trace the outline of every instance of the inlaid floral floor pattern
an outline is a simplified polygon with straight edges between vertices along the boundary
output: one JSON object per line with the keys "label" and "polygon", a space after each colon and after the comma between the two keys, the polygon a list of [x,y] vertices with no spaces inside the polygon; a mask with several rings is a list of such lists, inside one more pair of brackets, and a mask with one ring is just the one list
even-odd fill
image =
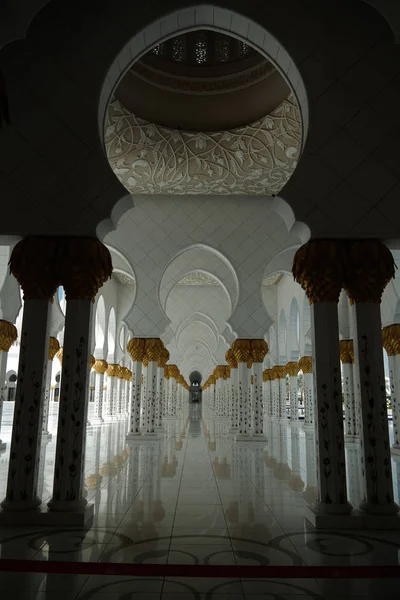
{"label": "inlaid floral floor pattern", "polygon": [[[400,579],[297,579],[289,578],[239,579],[235,573],[236,565],[294,567],[317,566],[398,565],[400,553],[400,534],[394,531],[316,531],[304,519],[304,508],[315,499],[315,455],[309,456],[310,437],[301,428],[294,436],[290,427],[282,424],[270,429],[265,443],[235,443],[224,422],[212,419],[206,412],[202,416],[198,408],[168,423],[158,440],[125,444],[125,422],[109,424],[88,432],[86,475],[88,499],[95,504],[95,518],[84,528],[1,528],[0,533],[1,558],[24,559],[35,561],[86,561],[94,563],[188,565],[219,565],[231,567],[231,578],[153,577],[122,575],[71,575],[0,572],[0,592],[4,598],[16,600],[129,600],[174,599],[183,600],[264,599],[271,600],[396,599],[400,597]],[[359,462],[353,448],[348,456],[350,501],[355,505],[360,496],[359,478],[356,466]],[[51,495],[51,462],[55,457],[49,451],[43,471],[42,494]],[[398,499],[398,467],[394,459],[393,469]]]}

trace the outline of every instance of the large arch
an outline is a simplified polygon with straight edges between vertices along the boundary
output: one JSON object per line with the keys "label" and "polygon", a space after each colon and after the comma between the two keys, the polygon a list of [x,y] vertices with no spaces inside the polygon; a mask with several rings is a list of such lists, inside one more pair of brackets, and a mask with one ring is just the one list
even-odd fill
{"label": "large arch", "polygon": [[294,297],[292,301],[290,306],[288,339],[289,343],[289,355],[291,361],[297,361],[300,356],[300,313],[298,303],[296,298]]}
{"label": "large arch", "polygon": [[284,309],[282,309],[279,316],[278,333],[278,344],[279,360],[280,364],[286,364],[287,360],[287,322],[286,315]]}
{"label": "large arch", "polygon": [[162,273],[159,285],[159,302],[164,311],[169,294],[174,286],[182,279],[190,273],[196,271],[210,274],[218,280],[226,291],[230,299],[231,305],[233,310],[237,304],[239,295],[239,284],[236,272],[229,260],[219,251],[205,244],[194,244],[179,251],[169,262]]}

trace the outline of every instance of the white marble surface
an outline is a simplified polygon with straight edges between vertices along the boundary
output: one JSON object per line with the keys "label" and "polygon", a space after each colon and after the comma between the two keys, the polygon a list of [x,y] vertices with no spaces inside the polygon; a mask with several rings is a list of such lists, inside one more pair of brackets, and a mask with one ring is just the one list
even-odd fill
{"label": "white marble surface", "polygon": [[[46,560],[143,563],[242,565],[343,565],[399,564],[400,536],[398,532],[368,531],[315,531],[305,521],[304,512],[315,491],[315,464],[307,453],[313,453],[312,433],[280,423],[269,423],[265,429],[267,444],[237,443],[229,432],[229,423],[215,418],[199,405],[192,405],[190,414],[185,408],[177,418],[166,421],[165,430],[156,442],[126,443],[127,420],[88,429],[85,477],[99,471],[104,474],[97,489],[86,491],[95,504],[95,521],[87,528],[0,528],[1,557]],[[28,600],[124,600],[139,599],[218,600],[233,599],[266,600],[331,600],[338,598],[361,600],[380,598],[394,600],[400,592],[399,580],[330,580],[300,579],[260,580],[176,578],[138,578],[123,576],[52,575],[0,573],[0,591],[13,590],[13,598]],[[46,445],[43,482],[43,498],[51,494],[56,432],[57,405],[51,404],[49,425],[54,438]],[[359,502],[358,449],[353,445],[346,450],[349,496],[353,506]],[[4,439],[9,440],[13,405],[6,402],[3,425]],[[1,488],[4,492],[8,454],[7,450],[0,458]],[[399,495],[399,459],[393,459],[394,486],[397,502]]]}

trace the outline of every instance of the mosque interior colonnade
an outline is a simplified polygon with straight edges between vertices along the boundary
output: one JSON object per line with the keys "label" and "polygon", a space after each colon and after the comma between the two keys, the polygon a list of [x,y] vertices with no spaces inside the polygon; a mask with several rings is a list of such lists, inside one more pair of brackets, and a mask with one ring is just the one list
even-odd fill
{"label": "mosque interior colonnade", "polygon": [[[396,115],[383,116],[382,107],[395,107],[400,64],[392,33],[396,31],[395,9],[378,11],[369,2],[328,3],[322,8],[313,0],[303,15],[294,0],[288,0],[286,29],[282,27],[282,8],[269,4],[269,23],[252,1],[238,11],[220,0],[214,6],[178,7],[172,2],[157,21],[146,6],[131,25],[132,8],[123,0],[110,23],[101,5],[94,24],[102,46],[89,29],[90,6],[83,8],[80,33],[73,17],[74,2],[57,18],[58,1],[45,4],[26,32],[1,48],[0,110],[1,192],[6,201],[0,243],[0,531],[22,527],[94,529],[121,515],[111,534],[146,546],[146,557],[178,561],[184,528],[228,530],[233,564],[243,564],[276,538],[262,559],[281,549],[276,539],[302,529],[305,542],[293,543],[298,564],[311,560],[309,538],[320,529],[333,534],[387,530],[378,543],[396,543],[400,522],[400,288],[395,274],[400,262],[397,195],[400,183],[394,148],[400,126]],[[107,530],[105,557],[115,556]],[[215,501],[209,511],[200,506],[210,495]],[[71,56],[65,50],[72,34],[75,46]],[[162,539],[178,538],[165,549]],[[228,552],[220,535],[220,553]]]}

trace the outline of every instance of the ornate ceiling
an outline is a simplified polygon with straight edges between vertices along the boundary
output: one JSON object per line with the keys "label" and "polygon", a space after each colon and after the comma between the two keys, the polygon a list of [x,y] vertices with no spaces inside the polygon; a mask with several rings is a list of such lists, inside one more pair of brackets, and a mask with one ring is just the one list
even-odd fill
{"label": "ornate ceiling", "polygon": [[295,169],[299,156],[302,135],[300,112],[292,95],[270,114],[250,125],[229,131],[209,133],[198,133],[181,131],[158,126],[133,115],[116,100],[109,105],[105,134],[106,150],[110,165],[121,182],[131,194],[159,194],[190,195],[200,194],[277,195],[284,186]]}

